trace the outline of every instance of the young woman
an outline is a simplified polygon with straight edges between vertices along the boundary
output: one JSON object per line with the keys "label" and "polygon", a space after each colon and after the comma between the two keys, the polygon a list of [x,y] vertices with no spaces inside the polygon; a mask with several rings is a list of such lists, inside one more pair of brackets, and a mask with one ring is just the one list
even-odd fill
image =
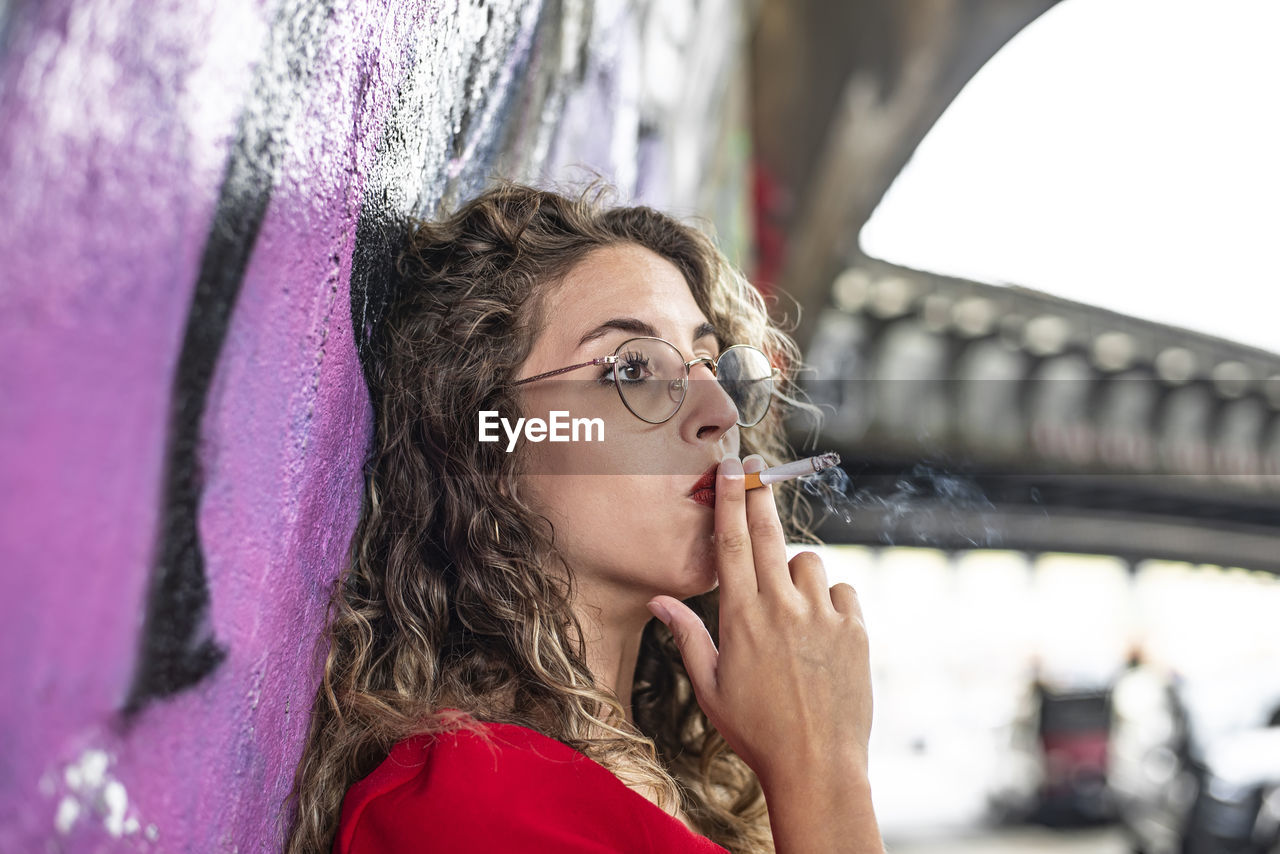
{"label": "young woman", "polygon": [[[364,504],[347,569],[334,594],[327,634],[330,648],[293,794],[296,810],[288,852],[456,851],[881,852],[866,771],[871,703],[867,642],[856,594],[848,584],[828,585],[821,560],[809,551],[786,560],[784,535],[807,539],[794,484],[745,491],[743,473],[784,461],[782,423],[799,357],[794,344],[768,320],[763,300],[700,232],[646,207],[607,208],[588,194],[577,199],[507,183],[483,193],[446,219],[417,227],[398,263],[400,290],[379,330],[370,380],[377,426]],[[530,423],[581,420],[576,441],[552,441]]]}

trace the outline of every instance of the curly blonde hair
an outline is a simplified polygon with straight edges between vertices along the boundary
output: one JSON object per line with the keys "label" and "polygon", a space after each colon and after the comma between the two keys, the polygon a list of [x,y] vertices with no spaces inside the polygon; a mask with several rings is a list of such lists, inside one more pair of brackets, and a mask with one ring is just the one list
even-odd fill
{"label": "curly blonde hair", "polygon": [[[330,851],[347,788],[370,773],[402,738],[474,725],[445,709],[462,709],[474,719],[527,726],[585,753],[720,845],[738,854],[774,851],[763,796],[757,776],[731,751],[700,709],[671,633],[655,619],[644,630],[635,676],[630,723],[615,695],[599,687],[586,663],[583,633],[572,608],[574,579],[543,570],[556,558],[550,523],[518,498],[519,455],[478,440],[478,410],[520,411],[512,381],[541,330],[541,296],[593,250],[631,243],[648,249],[676,265],[722,341],[757,344],[784,371],[767,419],[742,434],[743,453],[760,453],[771,465],[787,457],[782,421],[788,405],[809,409],[790,379],[800,360],[795,343],[770,321],[762,295],[725,260],[708,235],[648,207],[609,207],[599,186],[575,197],[503,182],[436,222],[417,223],[395,265],[400,285],[375,338],[369,380],[376,418],[364,502],[345,571],[334,587],[325,634],[328,650],[292,792],[287,854]],[[810,510],[797,489],[778,488],[779,506],[791,540],[813,542]],[[687,600],[718,641],[716,590]]]}

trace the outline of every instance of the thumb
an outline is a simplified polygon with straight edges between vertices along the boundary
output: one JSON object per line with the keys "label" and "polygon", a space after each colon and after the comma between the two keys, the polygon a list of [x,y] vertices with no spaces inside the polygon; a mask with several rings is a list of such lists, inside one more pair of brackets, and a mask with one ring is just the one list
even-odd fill
{"label": "thumb", "polygon": [[703,698],[714,696],[717,682],[716,670],[718,659],[718,651],[704,623],[688,606],[673,597],[659,595],[648,603],[649,610],[669,628],[679,650],[697,696]]}

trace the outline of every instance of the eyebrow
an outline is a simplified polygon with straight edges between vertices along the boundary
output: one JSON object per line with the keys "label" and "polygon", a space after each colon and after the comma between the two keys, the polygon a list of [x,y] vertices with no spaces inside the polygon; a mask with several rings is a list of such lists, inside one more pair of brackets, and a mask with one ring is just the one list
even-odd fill
{"label": "eyebrow", "polygon": [[[618,317],[606,321],[584,335],[579,342],[575,351],[580,350],[587,343],[602,337],[612,330],[618,330],[656,338],[660,337],[654,327],[642,320],[631,317]],[[713,324],[704,321],[693,329],[693,342],[709,336],[716,338],[719,344],[719,339]]]}

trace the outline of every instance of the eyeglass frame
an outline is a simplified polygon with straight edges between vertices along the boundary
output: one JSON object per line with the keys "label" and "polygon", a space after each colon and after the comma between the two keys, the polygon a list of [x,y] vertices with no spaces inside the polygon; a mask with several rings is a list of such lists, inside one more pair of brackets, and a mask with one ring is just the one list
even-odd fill
{"label": "eyeglass frame", "polygon": [[[561,368],[516,381],[512,385],[517,386],[587,367],[612,364],[614,385],[624,406],[635,416],[646,423],[655,424],[666,423],[678,413],[687,396],[691,368],[698,364],[706,364],[719,385],[717,369],[720,359],[731,350],[739,348],[753,349],[768,360],[768,355],[760,348],[747,344],[736,344],[724,349],[714,358],[703,356],[683,362],[685,373],[683,378],[684,384],[680,401],[670,415],[659,421],[652,421],[637,414],[627,401],[618,376],[617,365],[620,360],[619,352],[634,341],[657,341],[670,346],[681,357],[679,348],[671,342],[655,336],[637,336],[621,342],[612,354],[574,365]],[[764,419],[772,405],[772,393],[759,419],[749,424],[736,420],[736,424],[741,427],[753,427]],[[782,374],[778,367],[769,362],[771,368],[770,381],[775,380]]]}

